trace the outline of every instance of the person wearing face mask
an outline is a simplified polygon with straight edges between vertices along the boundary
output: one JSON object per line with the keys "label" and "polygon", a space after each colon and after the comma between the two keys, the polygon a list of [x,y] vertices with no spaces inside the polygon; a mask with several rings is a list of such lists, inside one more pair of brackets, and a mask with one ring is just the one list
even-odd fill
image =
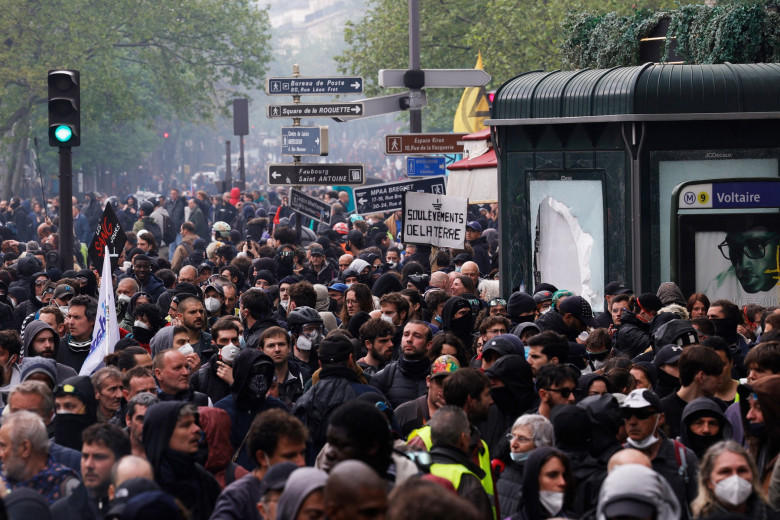
{"label": "person wearing face mask", "polygon": [[612,339],[607,329],[603,328],[598,328],[590,333],[585,343],[586,367],[581,372],[585,374],[600,371],[604,366],[612,353]]}
{"label": "person wearing face mask", "polygon": [[679,440],[693,451],[701,459],[708,448],[719,441],[731,439],[731,427],[717,403],[709,397],[700,397],[688,403],[683,410],[681,430]]}
{"label": "person wearing face mask", "polygon": [[149,303],[144,303],[134,307],[133,318],[132,337],[136,339],[141,347],[149,351],[151,338],[162,328],[167,325],[163,317],[163,314],[157,305]]}
{"label": "person wearing face mask", "polygon": [[473,331],[474,317],[471,311],[471,305],[466,299],[458,297],[452,297],[445,303],[441,313],[442,319],[442,330],[455,334],[465,345],[470,346],[473,342]]}
{"label": "person wearing face mask", "polygon": [[7,402],[8,393],[12,387],[21,382],[21,370],[17,365],[22,347],[22,342],[18,333],[12,330],[0,331],[0,363],[3,367],[2,374],[2,387],[0,387],[0,392],[2,395],[3,402]]}
{"label": "person wearing face mask", "polygon": [[80,451],[82,447],[82,432],[88,427],[97,422],[97,401],[95,397],[95,390],[90,378],[86,376],[75,376],[62,381],[55,389],[53,394],[56,413],[53,421],[54,429],[54,440],[57,444]]}
{"label": "person wearing face mask", "polygon": [[746,338],[737,332],[737,327],[743,323],[744,319],[743,315],[738,306],[728,300],[721,299],[713,302],[707,311],[707,318],[712,322],[715,327],[716,335],[721,337],[727,341],[730,345],[735,345],[737,349],[743,356],[747,354],[749,347],[749,343]]}
{"label": "person wearing face mask", "polygon": [[506,435],[510,448],[509,461],[506,461],[505,468],[497,481],[496,486],[500,509],[502,516],[511,516],[518,513],[522,500],[522,486],[525,463],[535,449],[545,446],[549,447],[554,444],[554,435],[552,425],[547,418],[536,414],[525,414],[517,418],[511,428],[511,432]]}
{"label": "person wearing face mask", "polygon": [[319,367],[319,361],[318,350],[319,344],[324,336],[322,328],[322,319],[317,311],[310,307],[306,306],[297,307],[289,314],[287,323],[290,334],[290,340],[293,347],[293,357],[302,364],[306,366],[310,374],[315,372]]}
{"label": "person wearing face mask", "polygon": [[664,415],[661,411],[661,401],[651,390],[637,389],[629,394],[621,406],[621,412],[623,416],[628,437],[627,446],[643,452],[651,461],[653,469],[664,477],[670,485],[683,508],[682,518],[691,518],[687,505],[697,496],[696,477],[698,470],[698,459],[693,451],[679,442],[667,438],[661,429],[664,423]]}
{"label": "person wearing face mask", "polygon": [[28,282],[28,288],[30,296],[27,300],[20,303],[14,310],[14,318],[15,328],[19,330],[23,322],[28,315],[35,312],[45,305],[43,297],[44,290],[47,288],[50,282],[49,276],[43,270],[30,275]]}
{"label": "person wearing face mask", "polygon": [[204,306],[207,313],[209,326],[213,325],[219,318],[225,315],[224,296],[224,291],[221,285],[215,284],[205,286],[204,293]]}
{"label": "person wearing face mask", "polygon": [[741,518],[756,518],[772,520],[780,518],[780,514],[773,510],[765,500],[762,493],[756,465],[746,450],[733,441],[721,441],[712,446],[706,453],[702,461],[699,477],[699,494],[692,504],[693,513],[698,518],[719,517],[724,514],[740,515]]}
{"label": "person wearing face mask", "polygon": [[511,516],[511,520],[529,520],[544,519],[556,517],[570,517],[567,513],[569,505],[573,497],[573,480],[569,461],[564,453],[552,447],[543,446],[534,450],[525,462],[522,489],[522,497],[519,511]]}
{"label": "person wearing face mask", "polygon": [[624,310],[621,316],[621,326],[615,342],[615,348],[620,352],[631,358],[635,357],[644,352],[652,345],[652,338],[651,331],[654,318],[663,305],[660,299],[652,293],[645,293],[636,298],[630,310]]}
{"label": "person wearing face mask", "polygon": [[[119,324],[124,320],[129,304],[133,295],[138,292],[138,284],[133,278],[124,278],[117,283],[116,295],[117,321]],[[55,290],[55,300],[57,300],[57,295]]]}
{"label": "person wearing face mask", "polygon": [[193,390],[204,393],[215,403],[230,394],[230,386],[233,382],[233,365],[236,357],[240,351],[239,330],[238,324],[227,316],[218,319],[211,328],[214,354],[201,368],[190,377],[190,385]]}
{"label": "person wearing face mask", "polygon": [[252,422],[256,415],[270,409],[277,408],[288,410],[287,406],[280,400],[267,394],[273,382],[275,365],[272,359],[260,351],[252,348],[248,348],[240,352],[233,361],[233,376],[234,380],[230,388],[231,393],[216,403],[214,407],[224,409],[231,418],[231,435],[230,440],[234,453],[238,454],[236,461],[239,465],[251,471],[254,465],[247,453],[245,442]]}

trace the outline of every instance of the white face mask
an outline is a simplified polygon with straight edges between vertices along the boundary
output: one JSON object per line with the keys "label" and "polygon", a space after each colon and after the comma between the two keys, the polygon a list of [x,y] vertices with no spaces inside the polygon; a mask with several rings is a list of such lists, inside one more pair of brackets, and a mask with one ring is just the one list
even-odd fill
{"label": "white face mask", "polygon": [[561,511],[563,507],[564,494],[563,492],[547,491],[539,491],[539,498],[542,505],[550,514],[554,515]]}
{"label": "white face mask", "polygon": [[517,453],[511,452],[510,455],[511,460],[515,462],[522,462],[526,460],[530,455],[531,451],[526,451],[528,452],[521,452]]}
{"label": "white face mask", "polygon": [[296,342],[296,346],[299,350],[304,351],[310,351],[312,348],[312,341],[302,333],[298,338]]}
{"label": "white face mask", "polygon": [[69,306],[58,306],[59,309],[66,317],[69,311]]}
{"label": "white face mask", "polygon": [[212,297],[207,297],[204,302],[206,310],[211,313],[217,312],[220,309],[221,305],[220,301],[216,298]]}
{"label": "white face mask", "polygon": [[660,418],[660,414],[657,414],[654,428],[652,433],[647,437],[641,440],[635,440],[628,436],[627,443],[632,447],[641,450],[643,450],[651,446],[657,442],[658,438],[655,434],[656,429]]}
{"label": "white face mask", "polygon": [[131,301],[131,296],[124,294],[119,294],[117,299],[118,299],[119,302],[128,303]]}
{"label": "white face mask", "polygon": [[143,328],[144,329],[149,330],[149,326],[144,322],[140,320],[135,320],[133,324],[133,327]]}
{"label": "white face mask", "polygon": [[745,502],[750,496],[753,490],[751,482],[748,481],[737,475],[733,475],[722,480],[715,485],[714,493],[718,499],[728,505],[736,507]]}
{"label": "white face mask", "polygon": [[194,348],[189,344],[186,344],[178,348],[179,352],[186,356],[190,354],[195,352]]}
{"label": "white face mask", "polygon": [[240,351],[240,349],[234,345],[226,345],[220,349],[221,360],[230,366]]}
{"label": "white face mask", "polygon": [[289,305],[289,300],[280,300],[280,303],[283,309],[286,311]]}
{"label": "white face mask", "polygon": [[394,325],[393,320],[394,315],[383,315],[385,314],[381,315],[381,319],[386,322],[392,325]]}

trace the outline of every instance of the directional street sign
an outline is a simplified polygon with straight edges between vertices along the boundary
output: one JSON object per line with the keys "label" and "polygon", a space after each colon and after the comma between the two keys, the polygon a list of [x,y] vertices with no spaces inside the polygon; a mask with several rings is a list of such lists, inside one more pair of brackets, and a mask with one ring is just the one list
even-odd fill
{"label": "directional street sign", "polygon": [[363,92],[363,77],[271,77],[266,80],[266,93],[269,95],[293,95],[316,94],[358,94]]}
{"label": "directional street sign", "polygon": [[291,187],[289,195],[289,207],[296,212],[325,224],[329,224],[331,215],[331,206],[320,200],[295,189]]}
{"label": "directional street sign", "polygon": [[395,211],[401,211],[403,204],[404,192],[411,191],[446,195],[446,177],[429,177],[405,181],[375,185],[353,189],[354,198],[357,204],[357,213],[362,215]]}
{"label": "directional street sign", "polygon": [[385,136],[385,155],[392,155],[437,154],[458,154],[463,153],[464,149],[463,145],[457,143],[462,142],[463,137],[468,134],[460,133],[443,133],[439,134],[403,134],[389,135]]}
{"label": "directional street sign", "polygon": [[[482,70],[476,69],[421,69],[424,73],[424,88],[431,87],[448,87],[452,88],[469,87],[478,87],[486,85],[491,79],[491,76]],[[398,87],[402,88],[406,87],[404,80],[404,76],[407,71],[406,69],[381,69],[378,74],[379,80],[379,85],[383,87]]]}
{"label": "directional street sign", "polygon": [[407,157],[407,176],[427,176],[444,175],[446,172],[445,166],[446,160],[444,157]]}
{"label": "directional street sign", "polygon": [[363,115],[363,104],[358,102],[353,103],[335,103],[299,104],[271,104],[267,106],[267,118],[273,118],[325,117],[344,116],[358,117]]}
{"label": "directional street sign", "polygon": [[284,164],[269,164],[267,168],[268,172],[268,185],[295,186],[299,185],[314,186],[339,185],[361,185],[365,184],[364,168],[363,164],[299,164],[288,163]]}
{"label": "directional street sign", "polygon": [[[363,115],[334,117],[336,121],[343,122],[355,119],[369,117],[407,110],[409,109],[409,92],[404,93],[382,96],[360,100],[355,102],[363,105]],[[421,91],[420,106],[422,107],[427,105],[427,98],[425,91]]]}
{"label": "directional street sign", "polygon": [[281,144],[282,154],[296,156],[306,155],[321,156],[328,155],[328,128],[323,126],[311,127],[302,127],[282,127]]}

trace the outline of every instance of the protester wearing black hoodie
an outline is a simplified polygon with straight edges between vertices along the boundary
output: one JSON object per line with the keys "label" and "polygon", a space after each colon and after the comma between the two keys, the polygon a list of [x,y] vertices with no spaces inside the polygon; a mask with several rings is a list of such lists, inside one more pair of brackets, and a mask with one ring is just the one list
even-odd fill
{"label": "protester wearing black hoodie", "polygon": [[246,437],[252,422],[256,415],[268,409],[277,408],[288,409],[280,399],[266,395],[273,381],[275,367],[272,359],[260,351],[250,348],[244,350],[237,355],[233,363],[233,373],[234,381],[231,387],[231,394],[218,401],[214,406],[225,410],[231,418],[231,444],[235,453],[239,454],[236,462],[246,469],[251,471],[254,467],[254,463],[246,452],[245,445]]}
{"label": "protester wearing black hoodie", "polygon": [[538,394],[535,389],[531,367],[525,359],[519,355],[512,354],[500,357],[485,373],[491,380],[492,386],[490,392],[494,404],[490,408],[487,421],[477,425],[493,457],[509,459],[509,448],[506,436],[517,418],[527,412],[537,407],[539,403]]}
{"label": "protester wearing black hoodie", "polygon": [[[22,337],[23,347],[23,357],[26,359],[31,357],[38,356],[51,359],[56,361],[60,343],[59,338],[55,330],[46,322],[39,320],[32,320],[26,327]],[[51,352],[45,351],[36,351],[33,346],[33,342],[38,335],[45,330],[50,331],[53,335],[53,349]],[[57,371],[55,384],[78,375],[76,371],[70,366],[57,362],[56,367]]]}
{"label": "protester wearing black hoodie", "polygon": [[[473,343],[473,332],[474,316],[471,312],[471,306],[468,300],[460,297],[453,297],[445,302],[441,315],[442,321],[442,330],[452,333],[461,340],[468,349]],[[470,312],[462,313],[459,317],[459,311],[467,308]]]}
{"label": "protester wearing black hoodie", "polygon": [[[721,407],[714,399],[707,397],[700,397],[689,402],[683,410],[680,431],[679,441],[689,448],[701,459],[708,448],[719,441],[731,439],[732,435],[731,423],[727,420]],[[696,428],[698,433],[694,433],[692,426],[694,422],[703,418],[714,418],[718,423],[717,431],[709,425],[703,428]]]}
{"label": "protester wearing black hoodie", "polygon": [[40,271],[33,274],[29,279],[28,287],[30,296],[26,301],[20,302],[14,311],[14,321],[16,330],[21,330],[26,317],[34,313],[44,306],[42,299],[43,293],[39,297],[36,291],[36,282],[40,281],[45,286],[49,281],[49,277],[46,272]]}
{"label": "protester wearing black hoodie", "polygon": [[623,448],[617,438],[618,431],[624,423],[617,400],[613,395],[609,394],[588,396],[577,404],[586,411],[590,420],[592,433],[589,448],[590,454],[597,460],[599,464],[605,467],[612,455]]}
{"label": "protester wearing black hoodie", "polygon": [[221,489],[216,479],[197,462],[198,442],[201,432],[197,424],[197,408],[188,403],[180,401],[158,403],[148,408],[145,415],[142,435],[147,458],[154,471],[155,480],[162,490],[174,496],[189,510],[191,520],[206,520],[210,517]]}
{"label": "protester wearing black hoodie", "polygon": [[[539,520],[561,516],[568,517],[574,517],[566,514],[573,497],[574,488],[571,467],[565,454],[552,447],[543,446],[535,449],[526,461],[523,475],[522,502],[520,511],[511,517],[512,520]],[[563,465],[566,484],[562,506],[559,511],[549,512],[549,506],[545,506],[540,498],[539,475],[545,464],[553,457],[557,457]]]}
{"label": "protester wearing black hoodie", "polygon": [[54,420],[54,440],[57,444],[80,451],[82,447],[82,433],[88,427],[97,422],[97,401],[95,395],[95,391],[89,376],[75,376],[61,382],[54,391],[54,398],[68,395],[76,397],[84,405],[80,413],[56,413]]}
{"label": "protester wearing black hoodie", "polygon": [[35,274],[42,271],[42,265],[39,259],[31,255],[25,255],[17,261],[16,268],[18,279],[10,283],[9,288],[9,292],[14,291],[14,295],[18,297],[18,303],[34,298],[35,293],[31,287],[30,280]]}

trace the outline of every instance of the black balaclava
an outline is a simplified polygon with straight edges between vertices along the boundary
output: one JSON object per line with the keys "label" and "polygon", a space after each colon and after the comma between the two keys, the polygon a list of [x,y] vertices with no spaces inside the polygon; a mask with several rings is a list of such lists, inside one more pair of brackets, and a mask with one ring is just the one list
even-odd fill
{"label": "black balaclava", "polygon": [[270,357],[255,349],[246,349],[238,354],[233,364],[233,370],[234,381],[231,387],[236,409],[244,411],[258,410],[265,402],[267,392],[271,385],[275,370],[273,361]]}
{"label": "black balaclava", "polygon": [[474,318],[471,312],[460,318],[454,319],[458,311],[464,308],[471,310],[471,306],[468,300],[458,297],[451,297],[445,304],[442,311],[442,327],[444,331],[452,332],[467,345],[472,345],[472,333]]}

